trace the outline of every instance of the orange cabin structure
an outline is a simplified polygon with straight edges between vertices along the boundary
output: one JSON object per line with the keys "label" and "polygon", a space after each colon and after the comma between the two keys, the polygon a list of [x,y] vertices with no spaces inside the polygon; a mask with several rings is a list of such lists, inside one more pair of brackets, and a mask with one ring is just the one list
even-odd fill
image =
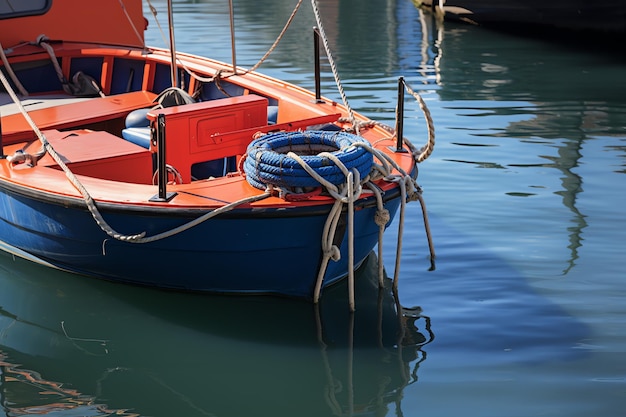
{"label": "orange cabin structure", "polygon": [[[87,2],[83,0],[41,0],[35,1],[21,0],[13,6],[16,11],[8,12],[0,8],[0,43],[4,49],[26,42],[33,42],[42,34],[52,41],[56,40],[106,44],[144,48],[144,32],[147,27],[147,21],[143,15],[141,0],[99,0],[95,2]],[[15,17],[16,13],[23,14],[23,17]]]}

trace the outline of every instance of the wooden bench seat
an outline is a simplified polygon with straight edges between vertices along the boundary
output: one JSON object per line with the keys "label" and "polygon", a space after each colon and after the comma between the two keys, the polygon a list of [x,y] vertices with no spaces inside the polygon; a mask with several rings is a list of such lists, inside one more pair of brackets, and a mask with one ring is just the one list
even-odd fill
{"label": "wooden bench seat", "polygon": [[[68,131],[48,130],[42,132],[55,151],[74,174],[83,175],[104,179],[134,183],[152,184],[152,155],[150,151],[104,131],[93,131],[81,129]],[[40,140],[32,140],[27,144],[21,143],[5,146],[5,155],[11,155],[19,150],[32,155],[36,154],[41,148]],[[56,162],[47,152],[38,162],[37,165],[60,169]],[[16,169],[22,168],[18,165]]]}
{"label": "wooden bench seat", "polygon": [[[138,91],[104,97],[93,98],[88,100],[29,111],[29,115],[40,130],[49,129],[57,129],[61,130],[81,127],[118,118],[123,118],[131,111],[150,106],[157,95],[146,91]],[[5,145],[33,138],[34,134],[29,124],[21,113],[2,116],[2,140]]]}

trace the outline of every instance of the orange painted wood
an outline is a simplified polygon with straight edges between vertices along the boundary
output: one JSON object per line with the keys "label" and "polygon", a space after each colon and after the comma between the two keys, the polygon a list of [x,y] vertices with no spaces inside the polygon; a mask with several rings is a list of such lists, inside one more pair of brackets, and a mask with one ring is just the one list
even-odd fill
{"label": "orange painted wood", "polygon": [[[255,133],[267,133],[275,131],[303,129],[309,126],[337,121],[340,113],[312,117],[273,125],[267,125],[267,99],[251,94],[249,95],[233,97],[151,111],[147,117],[154,122],[158,114],[164,114],[166,123],[166,161],[180,172],[184,183],[191,182],[191,166],[196,163],[216,160],[233,156],[240,157],[244,154]],[[180,146],[181,143],[189,143],[189,146]]]}
{"label": "orange painted wood", "polygon": [[0,35],[0,41],[4,48],[10,47],[22,42],[34,42],[40,34],[45,34],[50,40],[76,41],[80,42],[139,47],[144,47],[143,35],[148,23],[143,15],[142,0],[102,0],[87,3],[83,0],[56,0],[51,2],[51,8],[44,14],[2,20]]}
{"label": "orange painted wood", "polygon": [[148,113],[148,118],[153,121],[162,113],[165,117],[166,153],[166,162],[177,169],[186,183],[191,182],[191,166],[195,163],[209,161],[229,156],[242,155],[245,151],[245,145],[252,140],[252,132],[247,137],[244,147],[237,146],[233,147],[231,143],[224,143],[222,134],[228,132],[267,125],[267,110],[268,100],[262,97],[253,95],[246,95],[190,104],[162,109],[154,110]]}
{"label": "orange painted wood", "polygon": [[[85,130],[67,131],[49,130],[43,132],[47,140],[64,163],[77,175],[85,175],[97,178],[128,182],[148,184],[152,184],[152,152],[104,131],[95,131]],[[37,140],[24,144],[17,144],[8,146],[4,149],[6,155],[10,155],[19,149],[32,155],[37,153],[41,147],[41,143]],[[36,165],[60,168],[50,154],[46,154]]]}
{"label": "orange painted wood", "polygon": [[[123,117],[131,111],[142,108],[149,107],[156,95],[146,91],[139,91],[104,97],[99,97],[84,101],[35,110],[28,113],[40,130],[49,129],[67,129],[117,118]],[[23,140],[27,140],[35,136],[30,126],[22,114],[18,113],[2,117],[2,123],[3,143],[8,144]]]}

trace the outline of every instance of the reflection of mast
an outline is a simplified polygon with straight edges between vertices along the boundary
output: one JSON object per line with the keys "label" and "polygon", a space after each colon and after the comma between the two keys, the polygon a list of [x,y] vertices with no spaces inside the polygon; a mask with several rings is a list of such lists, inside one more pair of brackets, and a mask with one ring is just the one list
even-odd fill
{"label": "reflection of mast", "polygon": [[[468,25],[462,32],[463,36],[449,35],[445,47],[447,53],[443,68],[446,86],[438,92],[443,101],[488,100],[496,103],[488,109],[501,117],[519,113],[518,109],[498,102],[527,101],[539,108],[553,105],[555,99],[567,101],[568,113],[585,115],[590,109],[596,107],[608,97],[614,97],[597,88],[572,90],[564,84],[585,85],[588,80],[603,77],[602,72],[577,71],[576,67],[569,75],[559,60],[554,60],[541,48],[533,48],[534,54],[519,54],[516,50],[517,43],[511,44],[507,37],[493,36],[492,32],[484,30],[474,30]],[[582,156],[580,150],[586,135],[574,136],[589,130],[588,123],[595,123],[595,120],[572,119],[573,133],[567,136],[573,138],[558,146],[558,157],[541,157],[551,161],[551,166],[561,171],[561,188],[555,193],[562,197],[562,203],[572,214],[571,225],[567,228],[569,257],[563,269],[563,274],[567,274],[578,258],[578,250],[582,243],[582,231],[587,225],[585,217],[576,206],[577,196],[581,190],[582,178],[573,172]],[[564,117],[554,117],[555,112],[550,108],[546,111],[538,111],[536,116],[528,120],[510,122],[504,133],[498,132],[493,135],[521,139],[537,136],[552,140],[560,140],[564,126]],[[445,3],[440,0],[412,0],[420,9],[442,19],[438,10]],[[541,63],[543,76],[535,77],[535,70],[530,71],[526,61]],[[477,162],[482,166],[498,167],[500,165]],[[528,167],[528,165],[509,164],[508,166]],[[446,12],[451,11],[448,6],[443,6]],[[603,110],[593,116],[606,114]],[[574,91],[571,96],[563,92]],[[456,71],[462,67],[464,71]],[[432,8],[437,9],[431,13]]]}
{"label": "reflection of mast", "polygon": [[[586,217],[576,206],[578,193],[582,191],[582,178],[572,170],[579,166],[579,161],[582,157],[581,149],[586,135],[582,134],[577,137],[571,137],[558,147],[558,156],[553,157],[543,155],[541,157],[553,163],[542,165],[558,169],[562,173],[561,180],[562,189],[554,193],[562,197],[563,205],[573,213],[571,221],[574,225],[567,228],[568,236],[568,247],[570,255],[562,272],[564,276],[573,268],[578,257],[578,250],[582,245],[582,232],[587,226]],[[539,136],[554,140],[558,139],[555,133],[559,129],[552,127],[557,124],[550,116],[541,114],[532,119],[510,123],[507,129],[511,136],[519,136],[519,131],[526,131],[533,132]],[[584,131],[585,120],[576,119],[576,129],[580,125]],[[584,115],[587,109],[583,103],[579,112]],[[538,105],[546,105],[542,102],[534,102]],[[509,166],[526,166],[524,165],[510,164]]]}
{"label": "reflection of mast", "polygon": [[562,275],[566,275],[573,266],[578,258],[578,249],[582,244],[582,231],[587,225],[585,217],[576,206],[577,195],[582,189],[582,179],[579,175],[574,173],[572,169],[578,166],[578,162],[582,155],[580,151],[582,146],[583,138],[579,138],[579,140],[566,141],[566,145],[558,149],[559,158],[547,158],[553,160],[556,168],[560,170],[564,175],[562,179],[563,190],[556,193],[562,196],[564,206],[568,208],[573,213],[573,217],[571,221],[575,225],[568,227],[569,239],[570,258]]}
{"label": "reflection of mast", "polygon": [[[541,156],[551,161],[553,167],[557,169],[563,174],[561,183],[563,189],[554,193],[562,197],[563,205],[574,214],[571,221],[574,225],[567,228],[569,235],[569,243],[567,247],[570,252],[570,256],[563,271],[564,276],[575,266],[575,262],[578,258],[578,248],[582,246],[582,231],[587,225],[584,214],[576,207],[577,196],[582,190],[582,178],[571,170],[578,166],[578,162],[582,157],[581,150],[584,137],[579,138],[566,141],[564,146],[558,147],[558,156],[554,157],[546,156]],[[514,131],[518,131],[528,125],[549,124],[549,120],[545,121],[537,118],[529,121],[511,123],[509,130]],[[522,166],[524,165],[510,164],[508,166]]]}
{"label": "reflection of mast", "polygon": [[441,84],[440,67],[440,63],[442,52],[440,46],[443,39],[443,21],[434,14],[426,14],[421,8],[417,8],[421,25],[422,38],[421,45],[421,52],[422,60],[419,71],[426,83],[429,79],[427,69],[432,68],[436,85]]}

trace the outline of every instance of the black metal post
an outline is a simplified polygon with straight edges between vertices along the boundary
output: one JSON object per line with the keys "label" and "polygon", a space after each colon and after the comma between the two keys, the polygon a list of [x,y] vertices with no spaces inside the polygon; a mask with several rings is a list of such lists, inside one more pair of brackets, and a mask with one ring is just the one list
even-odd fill
{"label": "black metal post", "polygon": [[174,192],[170,193],[167,192],[167,177],[166,154],[165,116],[162,114],[158,114],[156,122],[156,132],[155,130],[157,145],[157,174],[158,195],[153,196],[149,201],[155,201],[166,202],[171,200],[177,193]]}
{"label": "black metal post", "polygon": [[325,102],[321,99],[321,84],[320,61],[320,36],[319,29],[316,27],[313,28],[314,40],[314,54],[315,76],[315,103],[321,103]]}
{"label": "black metal post", "polygon": [[405,152],[403,145],[403,129],[404,107],[404,79],[401,75],[398,80],[398,94],[396,110],[396,147],[395,152]]}
{"label": "black metal post", "polygon": [[0,118],[0,159],[4,159],[5,157],[3,149],[3,144],[2,125],[1,116]]}

